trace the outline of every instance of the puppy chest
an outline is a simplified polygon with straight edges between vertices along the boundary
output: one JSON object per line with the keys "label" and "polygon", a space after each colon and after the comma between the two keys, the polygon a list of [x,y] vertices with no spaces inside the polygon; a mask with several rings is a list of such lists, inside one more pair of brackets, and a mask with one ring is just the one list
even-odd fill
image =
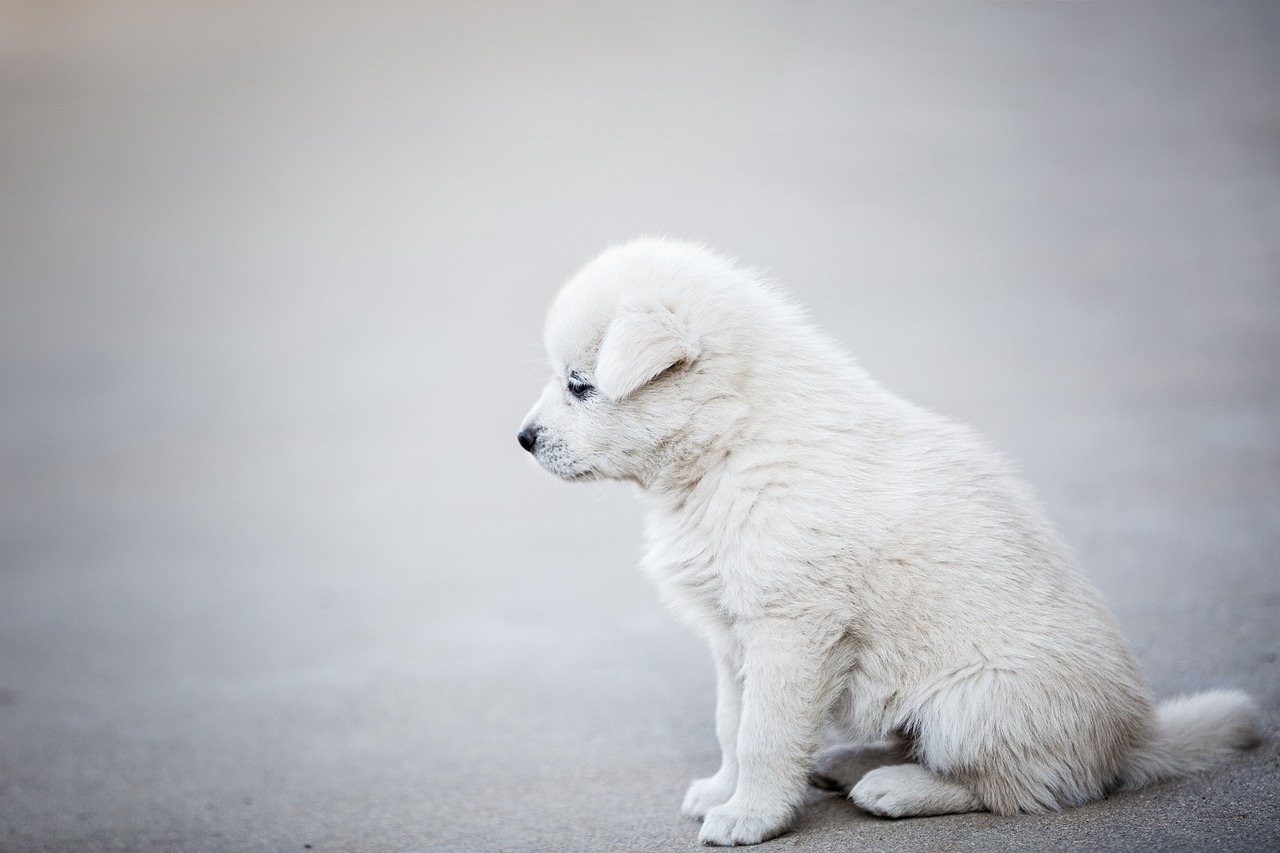
{"label": "puppy chest", "polygon": [[707,547],[679,547],[692,543],[672,542],[651,542],[650,549],[641,565],[645,573],[656,585],[664,601],[678,610],[719,611],[723,609],[725,586],[716,555]]}
{"label": "puppy chest", "polygon": [[[840,609],[835,602],[819,600],[847,591],[848,585],[838,582],[844,555],[830,559],[831,550],[788,516],[779,520],[777,502],[762,500],[760,489],[728,489],[724,482],[712,496],[652,509],[646,520],[647,554],[641,566],[659,588],[665,601],[677,608],[709,611],[717,619],[751,618],[767,614],[780,615],[799,611]],[[752,506],[760,510],[754,515],[748,511]],[[810,560],[805,550],[816,552]]]}
{"label": "puppy chest", "polygon": [[657,586],[664,602],[695,625],[706,621],[754,617],[788,608],[785,602],[793,597],[795,588],[793,584],[778,584],[779,579],[769,567],[777,563],[738,544],[696,536],[687,536],[668,540],[652,540],[642,567]]}

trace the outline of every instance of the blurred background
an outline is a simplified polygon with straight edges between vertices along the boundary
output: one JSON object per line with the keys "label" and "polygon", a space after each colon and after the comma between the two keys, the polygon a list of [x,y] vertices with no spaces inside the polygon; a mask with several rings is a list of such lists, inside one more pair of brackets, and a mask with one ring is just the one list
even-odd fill
{"label": "blurred background", "polygon": [[[536,469],[514,436],[544,377],[540,321],[557,286],[604,246],[647,232],[702,239],[778,277],[871,372],[907,398],[974,424],[1017,461],[1117,612],[1159,694],[1225,685],[1261,696],[1274,734],[1280,700],[1280,78],[1280,6],[1274,3],[1051,4],[335,2],[0,1],[0,850],[693,850],[697,826],[677,815],[686,782],[716,769],[711,666],[698,642],[666,615],[636,571],[641,511],[627,485],[566,486]],[[1274,740],[1227,772],[1060,816],[1003,821],[981,815],[894,824],[867,819],[845,802],[817,803],[781,845],[817,850],[877,841],[982,850],[1034,835],[1043,842],[1273,845],[1279,819]]]}

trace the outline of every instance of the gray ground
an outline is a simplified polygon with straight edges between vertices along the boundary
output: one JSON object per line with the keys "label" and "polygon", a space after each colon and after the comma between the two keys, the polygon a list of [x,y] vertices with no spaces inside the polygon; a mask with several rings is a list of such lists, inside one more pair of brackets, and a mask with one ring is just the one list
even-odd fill
{"label": "gray ground", "polygon": [[403,3],[30,3],[0,4],[0,850],[259,851],[694,850],[697,826],[677,813],[686,781],[715,769],[711,667],[697,640],[670,621],[632,567],[639,548],[639,509],[629,486],[557,484],[521,453],[514,434],[542,379],[539,320],[556,285],[604,244],[647,231],[701,237],[777,274],[876,375],[906,396],[975,424],[1017,459],[1119,615],[1160,696],[1216,685],[1247,688],[1264,702],[1270,741],[1222,771],[1046,817],[959,816],[888,823],[837,799],[818,800],[771,850],[1274,849],[1280,844],[1280,570],[1280,4],[994,5]]}

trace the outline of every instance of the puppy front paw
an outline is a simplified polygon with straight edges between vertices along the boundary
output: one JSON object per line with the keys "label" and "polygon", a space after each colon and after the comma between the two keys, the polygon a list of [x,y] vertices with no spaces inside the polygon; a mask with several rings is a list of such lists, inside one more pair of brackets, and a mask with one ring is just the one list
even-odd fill
{"label": "puppy front paw", "polygon": [[727,846],[757,844],[782,834],[791,824],[794,811],[789,808],[783,811],[775,810],[750,810],[739,808],[731,801],[710,809],[706,814],[699,837],[700,842],[706,845]]}
{"label": "puppy front paw", "polygon": [[734,793],[735,781],[729,774],[717,773],[716,775],[694,781],[689,787],[680,810],[685,816],[697,819],[703,818],[711,808],[721,805],[728,801]]}

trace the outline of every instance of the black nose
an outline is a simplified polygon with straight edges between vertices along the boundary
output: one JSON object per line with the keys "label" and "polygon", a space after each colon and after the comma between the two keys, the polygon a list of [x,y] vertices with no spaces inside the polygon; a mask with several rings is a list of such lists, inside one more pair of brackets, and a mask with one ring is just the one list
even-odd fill
{"label": "black nose", "polygon": [[520,444],[526,451],[533,452],[537,439],[539,428],[535,425],[530,425],[522,429],[518,435],[518,440]]}

